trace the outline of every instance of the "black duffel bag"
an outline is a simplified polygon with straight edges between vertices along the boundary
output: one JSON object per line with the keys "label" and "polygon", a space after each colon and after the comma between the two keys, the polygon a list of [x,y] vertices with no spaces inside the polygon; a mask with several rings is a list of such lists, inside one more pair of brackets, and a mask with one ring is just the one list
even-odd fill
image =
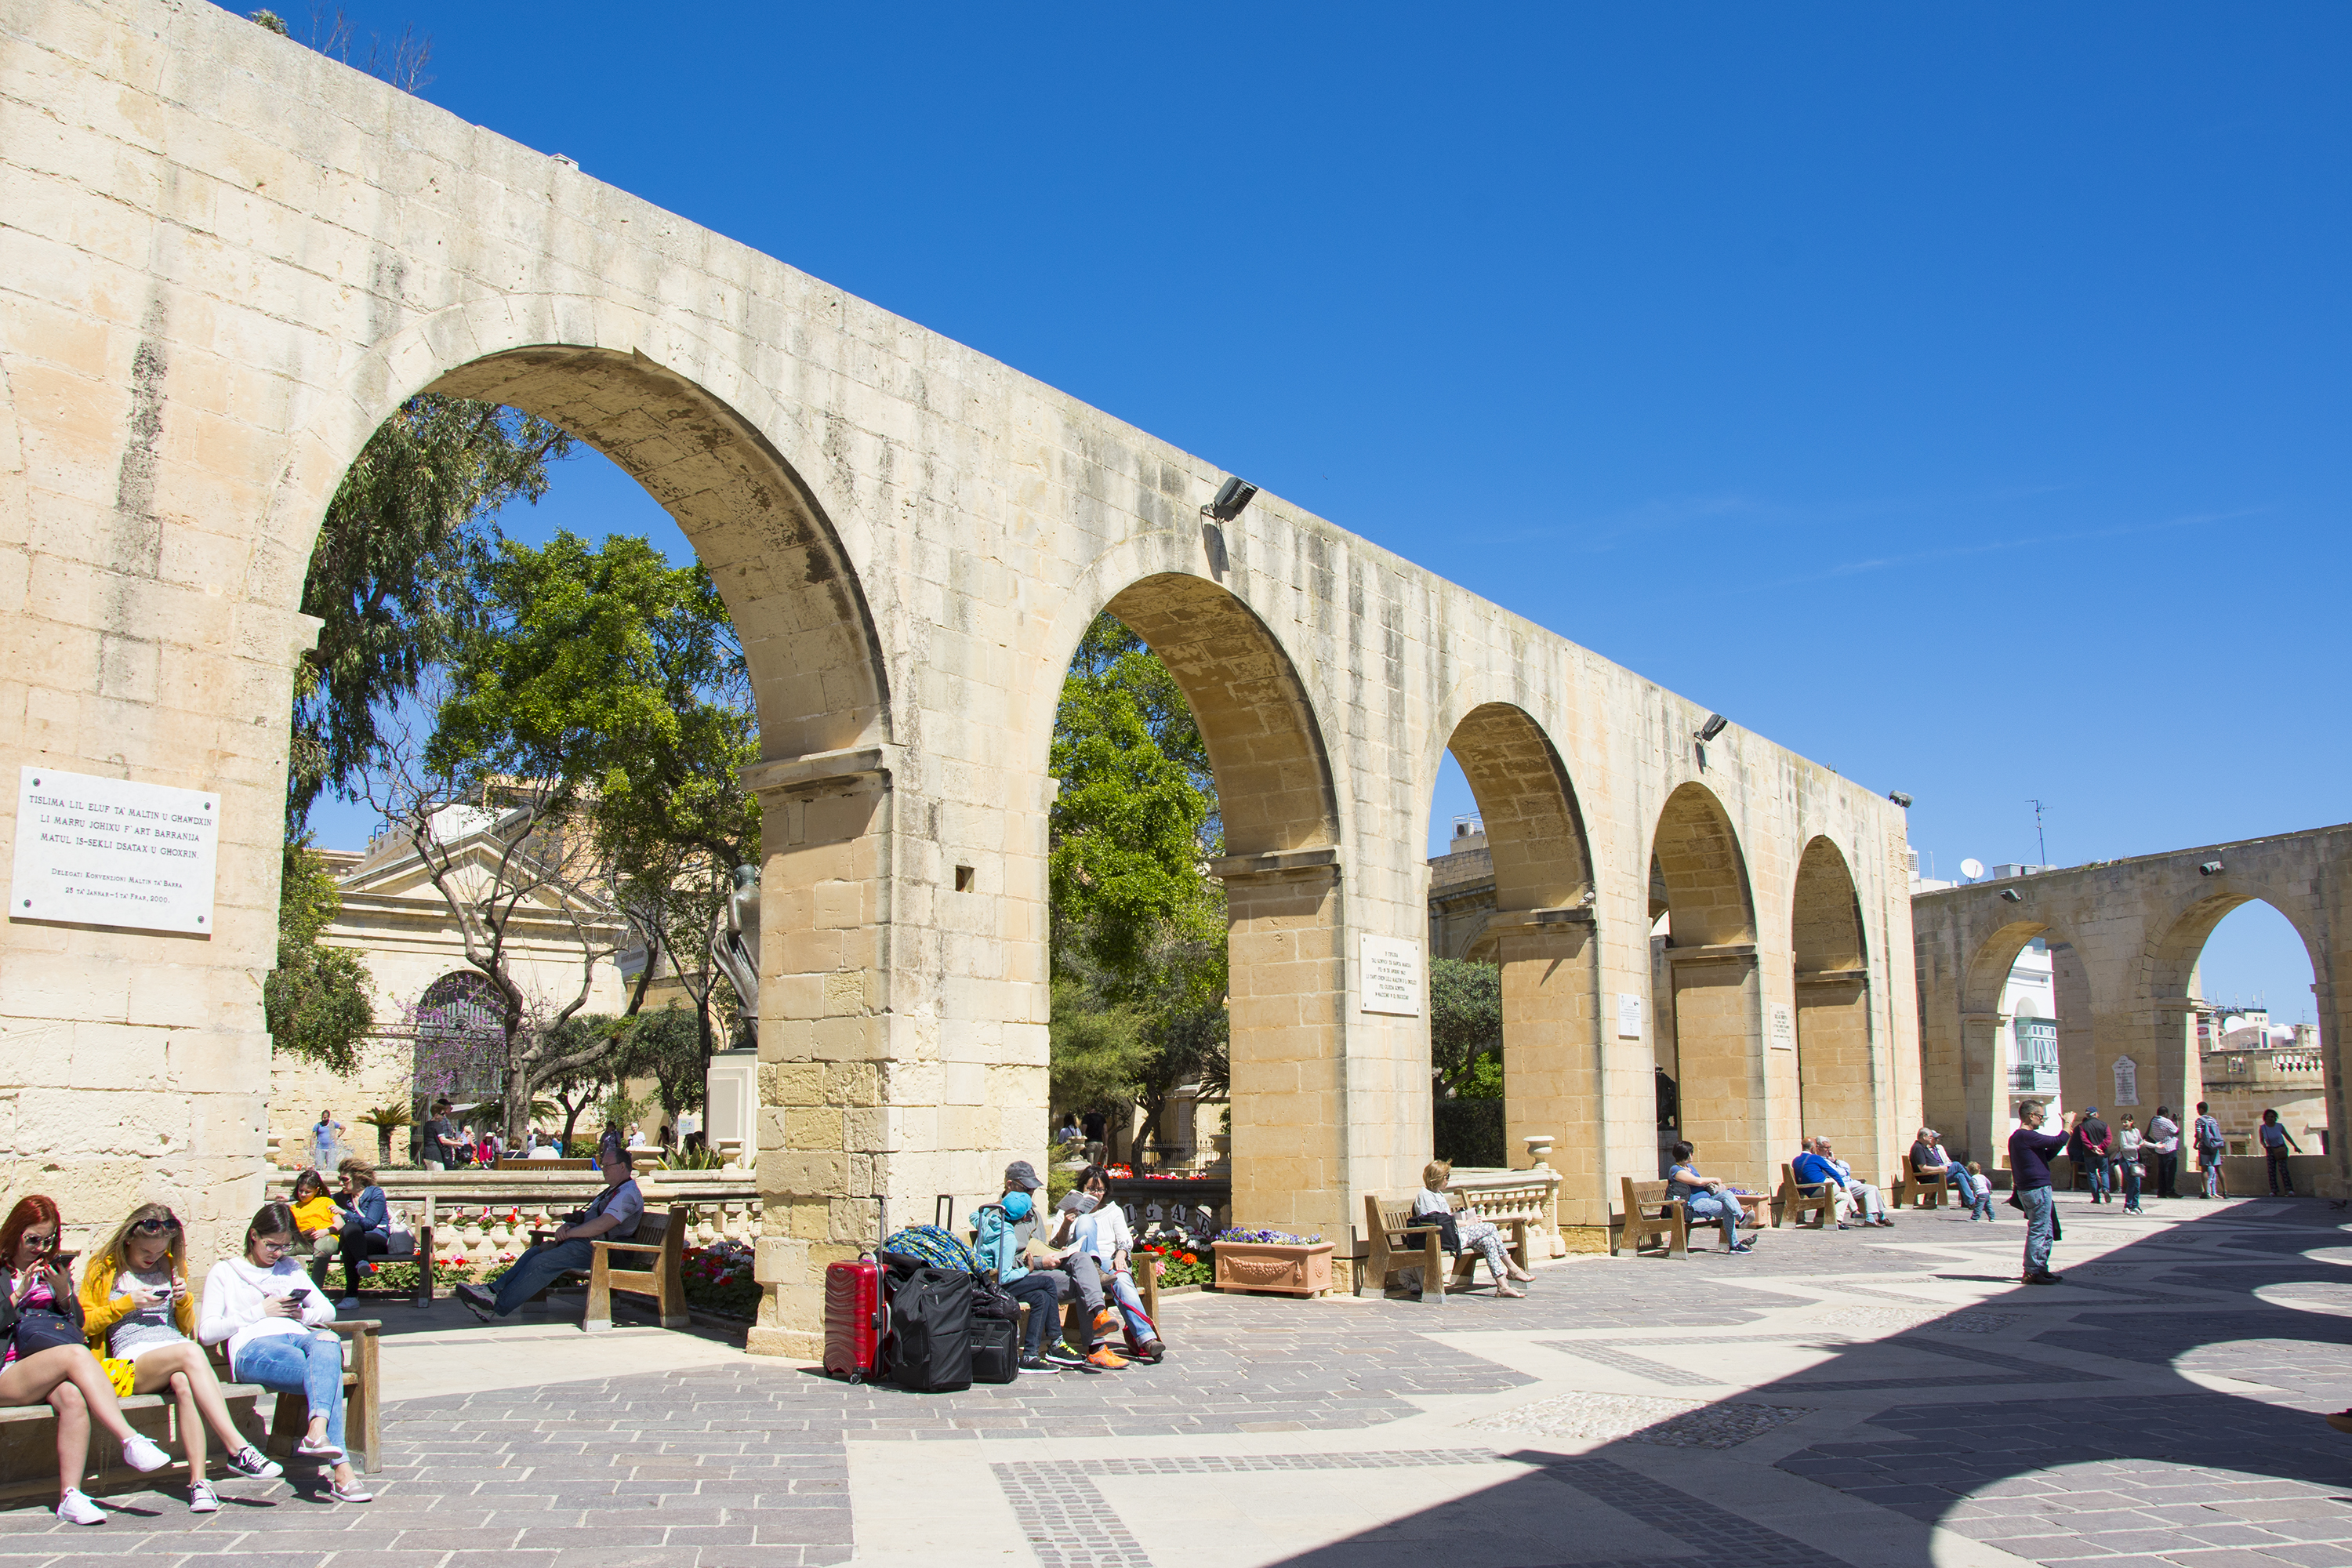
{"label": "black duffel bag", "polygon": [[910,1270],[896,1287],[891,1300],[890,1375],[900,1388],[915,1392],[949,1392],[968,1389],[972,1382],[972,1275],[927,1267]]}

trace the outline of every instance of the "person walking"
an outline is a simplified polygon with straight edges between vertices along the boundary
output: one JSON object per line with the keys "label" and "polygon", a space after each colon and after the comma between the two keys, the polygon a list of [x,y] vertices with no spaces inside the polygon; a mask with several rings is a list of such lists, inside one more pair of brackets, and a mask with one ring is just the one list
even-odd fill
{"label": "person walking", "polygon": [[315,1156],[312,1166],[320,1171],[331,1168],[334,1159],[333,1152],[341,1140],[345,1126],[333,1119],[331,1110],[322,1110],[319,1121],[312,1129],[312,1141]]}
{"label": "person walking", "polygon": [[2105,1204],[2111,1201],[2109,1174],[2112,1141],[2110,1128],[2100,1119],[2096,1107],[2088,1107],[2082,1112],[2074,1130],[2094,1204]]}
{"label": "person walking", "polygon": [[2153,1173],[2157,1188],[2156,1195],[2160,1198],[2176,1199],[2179,1195],[2176,1189],[2181,1138],[2179,1126],[2172,1118],[2168,1106],[2159,1105],[2147,1130],[2145,1146],[2153,1150],[2155,1168]]}
{"label": "person walking", "polygon": [[[2021,1126],[2010,1134],[2009,1149],[2012,1180],[2011,1203],[2024,1213],[2028,1227],[2024,1248],[2022,1282],[2029,1285],[2055,1285],[2063,1279],[2047,1268],[2057,1234],[2054,1201],[2048,1160],[2068,1147],[2067,1131],[2048,1134],[2038,1131],[2045,1118],[2045,1109],[2041,1101],[2026,1100],[2020,1108]],[[2071,1130],[2072,1112],[2062,1118],[2062,1128]]]}
{"label": "person walking", "polygon": [[2297,1195],[2293,1186],[2288,1152],[2302,1152],[2280,1120],[2274,1109],[2265,1109],[2257,1134],[2265,1156],[2271,1195]]}
{"label": "person walking", "polygon": [[2196,1108],[2198,1113],[2192,1127],[2192,1140],[2197,1151],[2203,1184],[2202,1197],[2209,1199],[2225,1198],[2224,1139],[2219,1121],[2210,1114],[2208,1103],[2200,1101]]}

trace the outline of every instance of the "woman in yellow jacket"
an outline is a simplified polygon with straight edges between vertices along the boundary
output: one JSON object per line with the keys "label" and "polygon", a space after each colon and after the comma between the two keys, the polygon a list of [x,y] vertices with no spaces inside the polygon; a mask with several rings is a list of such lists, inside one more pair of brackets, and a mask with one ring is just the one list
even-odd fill
{"label": "woman in yellow jacket", "polygon": [[229,1465],[242,1475],[264,1479],[281,1475],[284,1468],[255,1449],[236,1428],[212,1365],[195,1338],[196,1314],[185,1263],[185,1240],[181,1224],[166,1205],[148,1203],[134,1209],[86,1267],[79,1295],[86,1335],[97,1353],[131,1363],[134,1394],[154,1394],[169,1388],[178,1407],[178,1426],[190,1463],[192,1512],[216,1511],[219,1499],[206,1478],[206,1428],[218,1436],[230,1455]]}

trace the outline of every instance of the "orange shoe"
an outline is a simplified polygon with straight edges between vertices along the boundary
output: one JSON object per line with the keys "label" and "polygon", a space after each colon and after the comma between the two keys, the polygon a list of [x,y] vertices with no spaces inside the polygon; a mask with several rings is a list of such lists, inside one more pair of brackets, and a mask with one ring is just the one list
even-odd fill
{"label": "orange shoe", "polygon": [[1107,1344],[1097,1349],[1086,1358],[1088,1363],[1103,1370],[1111,1371],[1122,1370],[1129,1364],[1128,1360],[1112,1350]]}
{"label": "orange shoe", "polygon": [[1099,1338],[1120,1329],[1122,1324],[1121,1315],[1116,1308],[1108,1304],[1095,1314],[1092,1324],[1093,1333]]}

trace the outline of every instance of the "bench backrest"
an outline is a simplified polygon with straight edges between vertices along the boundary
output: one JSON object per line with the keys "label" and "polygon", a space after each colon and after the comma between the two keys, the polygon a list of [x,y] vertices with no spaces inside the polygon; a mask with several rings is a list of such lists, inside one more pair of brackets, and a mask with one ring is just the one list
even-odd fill
{"label": "bench backrest", "polygon": [[1622,1179],[1628,1218],[1655,1219],[1669,1199],[1669,1183],[1664,1180],[1636,1182],[1630,1176]]}

